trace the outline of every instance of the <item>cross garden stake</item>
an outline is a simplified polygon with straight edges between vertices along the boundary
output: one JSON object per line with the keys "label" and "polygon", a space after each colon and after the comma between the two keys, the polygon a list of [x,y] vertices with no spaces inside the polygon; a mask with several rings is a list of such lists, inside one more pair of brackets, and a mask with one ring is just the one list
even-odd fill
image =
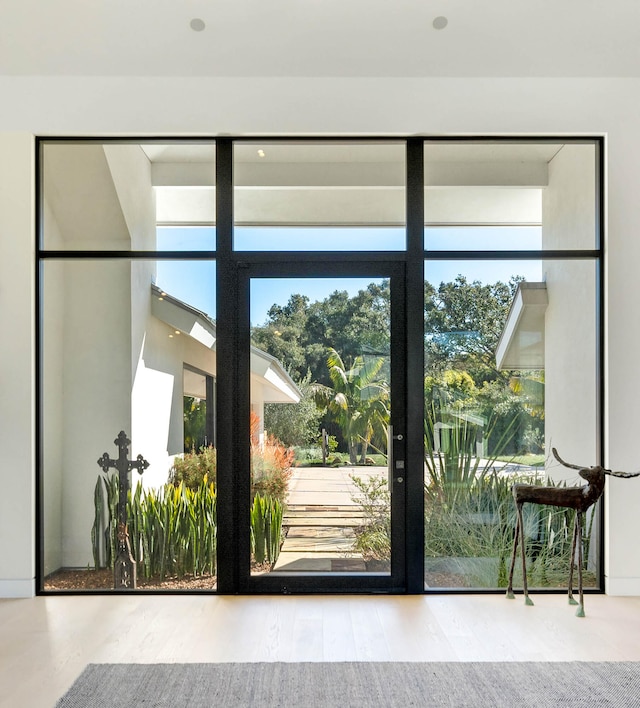
{"label": "cross garden stake", "polygon": [[150,464],[142,455],[138,455],[135,461],[128,460],[128,447],[131,442],[124,431],[120,431],[114,443],[119,449],[119,455],[117,460],[111,459],[106,451],[96,462],[106,474],[110,468],[115,468],[119,475],[119,495],[117,541],[117,553],[114,563],[114,589],[136,589],[136,564],[132,555],[127,524],[127,497],[130,486],[129,481],[129,472],[136,468],[141,475]]}

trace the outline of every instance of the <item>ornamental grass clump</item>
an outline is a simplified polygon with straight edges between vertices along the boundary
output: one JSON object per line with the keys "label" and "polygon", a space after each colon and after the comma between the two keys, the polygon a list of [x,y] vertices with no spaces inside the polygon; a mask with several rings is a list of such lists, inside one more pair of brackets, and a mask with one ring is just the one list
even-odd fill
{"label": "ornamental grass clump", "polygon": [[263,497],[258,493],[254,498],[251,513],[251,530],[252,550],[256,564],[268,563],[272,564],[276,562],[280,552],[282,531],[283,507],[281,502],[271,497]]}
{"label": "ornamental grass clump", "polygon": [[[217,528],[216,507],[217,500],[216,489],[217,457],[215,447],[202,447],[199,452],[176,457],[170,470],[168,483],[158,489],[144,489],[142,484],[137,485],[134,492],[128,491],[127,520],[131,548],[139,576],[146,579],[157,578],[212,575],[216,573]],[[252,505],[250,510],[252,549],[257,563],[276,563],[281,543],[283,511],[294,462],[294,452],[283,445],[272,435],[259,443],[257,434],[258,418],[252,413],[251,460],[252,485],[251,490]],[[118,474],[98,477],[94,493],[95,517],[91,537],[95,568],[113,568],[116,554],[119,489]]]}
{"label": "ornamental grass clump", "polygon": [[[157,578],[211,575],[216,573],[217,528],[216,517],[216,494],[214,485],[205,474],[198,488],[192,489],[181,482],[176,485],[169,483],[158,489],[145,490],[139,483],[133,493],[129,490],[127,502],[127,520],[131,550],[140,576],[146,578]],[[118,474],[105,477],[99,476],[94,497],[95,509],[95,520],[92,532],[92,539],[95,568],[113,567],[116,554],[119,488]]]}
{"label": "ornamental grass clump", "polygon": [[176,486],[168,484],[157,490],[143,490],[140,484],[129,498],[127,507],[130,539],[133,553],[138,565],[138,570],[145,578],[158,577],[162,580],[168,576],[191,576],[214,575],[216,571],[217,527],[216,520],[216,496],[214,484],[209,482],[205,475],[200,486],[194,490],[181,483]]}
{"label": "ornamental grass clump", "polygon": [[[487,577],[472,572],[465,580],[468,587],[507,587],[507,570],[512,550],[516,519],[516,512],[511,487],[516,482],[532,482],[532,477],[506,476],[493,472],[474,480],[467,488],[464,495],[455,494],[455,504],[450,504],[451,496],[439,493],[434,489],[425,489],[425,559],[452,559],[460,565],[460,559],[496,559],[497,576]],[[575,511],[568,509],[528,504],[524,509],[524,522],[527,545],[528,571],[531,580],[541,587],[552,587],[565,584],[571,548],[572,530]],[[588,559],[593,513],[590,509],[584,537],[585,550],[584,557]],[[535,477],[533,482],[557,487],[552,480],[540,481]],[[478,570],[486,567],[478,564]]]}

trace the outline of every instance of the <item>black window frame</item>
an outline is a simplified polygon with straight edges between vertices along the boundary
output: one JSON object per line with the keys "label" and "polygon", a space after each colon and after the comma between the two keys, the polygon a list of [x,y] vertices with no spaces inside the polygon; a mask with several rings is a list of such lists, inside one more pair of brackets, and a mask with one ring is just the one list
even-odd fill
{"label": "black window frame", "polygon": [[[473,260],[590,259],[596,264],[596,431],[598,465],[604,462],[606,443],[604,425],[605,376],[604,305],[605,240],[604,221],[604,136],[486,136],[482,134],[470,136],[307,136],[252,136],[250,141],[305,142],[345,141],[349,142],[404,141],[406,145],[406,250],[388,252],[303,252],[233,251],[234,210],[233,143],[248,141],[244,136],[125,136],[121,137],[71,136],[37,136],[35,155],[36,232],[35,255],[36,308],[35,319],[36,363],[36,594],[79,594],[75,591],[44,591],[43,460],[46,452],[43,448],[43,289],[42,285],[43,265],[49,260],[117,259],[136,260],[215,260],[217,276],[217,364],[231,375],[216,378],[217,438],[231,443],[218,448],[218,538],[218,594],[234,594],[243,590],[237,559],[239,500],[233,473],[245,453],[233,423],[241,414],[233,383],[238,375],[238,346],[241,321],[235,303],[239,302],[238,271],[244,262],[266,263],[294,261],[312,265],[338,256],[341,262],[397,262],[404,265],[406,288],[406,382],[407,421],[406,464],[417,469],[423,467],[423,318],[411,314],[424,311],[424,260]],[[450,142],[454,141],[530,143],[545,142],[586,143],[595,145],[596,173],[596,229],[594,249],[540,251],[427,251],[424,246],[424,142]],[[57,142],[111,144],[216,143],[216,249],[205,251],[145,251],[57,250],[44,248],[43,231],[42,154],[44,145]],[[409,594],[438,593],[498,593],[500,589],[424,589],[424,503],[422,481],[414,476],[406,489],[404,560],[406,585],[392,591]],[[604,592],[604,505],[601,501],[598,534],[598,587],[590,592]],[[172,591],[139,590],[135,594],[165,594]],[[548,589],[539,592],[557,593],[563,590]],[[314,592],[312,585],[299,591]],[[100,595],[114,591],[92,591]],[[219,415],[222,410],[232,415]]]}

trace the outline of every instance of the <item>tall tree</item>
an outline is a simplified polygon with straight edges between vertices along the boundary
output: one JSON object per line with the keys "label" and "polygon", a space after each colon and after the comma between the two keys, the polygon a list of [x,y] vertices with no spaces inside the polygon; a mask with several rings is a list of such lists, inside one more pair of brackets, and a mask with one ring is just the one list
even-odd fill
{"label": "tall tree", "polygon": [[495,357],[496,347],[520,278],[513,278],[507,283],[482,284],[478,281],[469,282],[465,276],[459,274],[452,282],[442,283],[436,288],[429,283],[425,283],[425,353],[428,370],[441,372],[448,369],[464,369],[470,373],[478,386],[484,381],[496,378]]}
{"label": "tall tree", "polygon": [[253,329],[252,335],[254,344],[275,356],[288,367],[296,380],[302,380],[309,370],[312,380],[329,385],[330,381],[325,363],[327,347],[332,347],[341,352],[343,357],[352,359],[362,354],[386,355],[389,349],[390,307],[390,288],[388,279],[379,283],[372,283],[351,297],[347,291],[336,290],[324,299],[311,303],[307,297],[299,294],[293,294],[285,306],[275,305],[270,308],[266,324]]}
{"label": "tall tree", "polygon": [[316,405],[309,372],[303,379],[297,382],[298,387],[303,395],[299,403],[269,403],[265,404],[264,415],[265,429],[274,436],[286,446],[303,446],[309,444],[318,437],[322,413]]}
{"label": "tall tree", "polygon": [[366,357],[358,356],[347,366],[338,352],[330,347],[326,361],[332,386],[316,384],[314,388],[317,404],[326,409],[340,426],[348,445],[350,464],[357,464],[357,448],[361,445],[361,461],[365,463],[368,446],[375,434],[384,437],[384,432],[389,420],[389,388],[387,382],[378,378],[385,361],[383,357]]}

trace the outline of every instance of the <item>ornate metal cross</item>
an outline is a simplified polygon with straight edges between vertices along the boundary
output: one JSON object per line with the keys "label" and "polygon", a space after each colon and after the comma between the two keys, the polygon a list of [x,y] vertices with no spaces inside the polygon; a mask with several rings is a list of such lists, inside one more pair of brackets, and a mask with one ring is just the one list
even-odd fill
{"label": "ornate metal cross", "polygon": [[150,464],[139,454],[134,462],[128,459],[128,447],[131,442],[124,431],[120,431],[114,443],[119,449],[119,455],[117,460],[111,459],[106,451],[96,462],[106,474],[110,468],[115,468],[119,475],[119,495],[117,541],[117,553],[114,563],[114,589],[136,589],[136,563],[132,556],[127,524],[127,499],[129,488],[129,472],[133,469],[137,469],[141,475]]}

